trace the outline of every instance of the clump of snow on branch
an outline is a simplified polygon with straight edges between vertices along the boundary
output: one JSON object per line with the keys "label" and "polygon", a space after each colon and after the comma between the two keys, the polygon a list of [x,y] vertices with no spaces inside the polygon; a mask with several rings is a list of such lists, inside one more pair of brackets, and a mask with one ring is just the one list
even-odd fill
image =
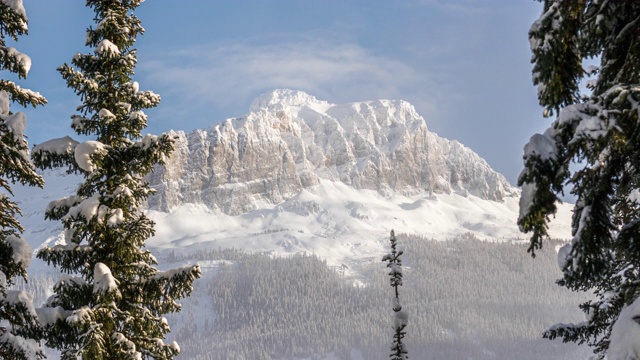
{"label": "clump of snow on branch", "polygon": [[137,103],[138,101],[140,105],[144,107],[150,107],[160,102],[160,96],[150,91],[142,91],[136,93],[134,99]]}
{"label": "clump of snow on branch", "polygon": [[73,153],[75,148],[79,143],[68,136],[62,138],[52,139],[40,144],[36,145],[33,149],[33,154],[39,153],[44,154],[49,153],[59,155],[69,154]]}
{"label": "clump of snow on branch", "polygon": [[23,53],[12,47],[8,47],[6,51],[8,56],[14,58],[18,63],[19,64],[24,76],[26,76],[30,70],[32,62],[30,57],[27,55]]}
{"label": "clump of snow on branch", "polygon": [[155,275],[154,274],[153,279],[166,279],[171,278],[179,274],[184,275],[191,273],[195,268],[197,268],[199,272],[200,267],[197,263],[196,265],[193,265],[176,268],[164,271],[157,271]]}
{"label": "clump of snow on branch", "polygon": [[142,355],[140,352],[136,351],[136,347],[134,343],[127,338],[124,334],[117,332],[110,337],[114,340],[115,345],[123,346],[127,349],[126,353],[130,358],[135,360],[142,359]]}
{"label": "clump of snow on branch", "polygon": [[408,323],[408,313],[405,311],[401,310],[399,311],[394,313],[394,327],[397,328],[406,327]]}
{"label": "clump of snow on branch", "polygon": [[146,134],[144,138],[140,141],[135,144],[144,150],[148,149],[154,145],[157,144],[158,140],[158,135]]}
{"label": "clump of snow on branch", "polygon": [[101,262],[95,264],[94,271],[94,282],[93,289],[94,293],[105,293],[115,291],[118,289],[117,280],[113,276],[108,266]]}
{"label": "clump of snow on branch", "polygon": [[12,257],[15,263],[23,266],[23,268],[27,268],[31,261],[32,256],[31,249],[30,245],[22,238],[14,235],[10,235],[4,240],[13,248],[13,253]]}
{"label": "clump of snow on branch", "polygon": [[147,120],[147,115],[142,111],[138,110],[136,111],[132,111],[129,115],[129,120],[136,121],[142,121],[146,122]]}
{"label": "clump of snow on branch", "polygon": [[83,200],[79,203],[69,209],[68,216],[73,218],[74,217],[81,216],[88,220],[89,220],[98,215],[98,210],[100,206],[100,198],[98,194],[96,194],[91,197],[87,198]]}
{"label": "clump of snow on branch", "polygon": [[115,56],[119,55],[119,50],[117,46],[110,41],[106,39],[103,39],[98,45],[95,50],[95,53],[99,55],[100,56],[110,57],[111,56]]}
{"label": "clump of snow on branch", "polygon": [[[12,133],[15,141],[19,142],[23,140],[27,120],[26,115],[22,112],[18,112],[14,114],[10,114],[10,106],[11,102],[9,96],[9,94],[5,91],[0,91],[0,119],[4,120],[4,123],[8,131]],[[26,152],[22,155],[28,158],[28,154]]]}
{"label": "clump of snow on branch", "polygon": [[10,106],[11,102],[9,98],[9,94],[5,91],[0,91],[0,115],[5,115],[9,114],[10,110]]}
{"label": "clump of snow on branch", "polygon": [[13,135],[13,141],[17,144],[23,144],[23,146],[20,146],[16,149],[18,154],[24,161],[29,162],[29,156],[28,147],[24,146],[26,143],[24,142],[26,125],[27,120],[26,115],[22,112],[18,112],[10,115],[8,114],[0,114],[0,119],[3,120],[8,132]]}
{"label": "clump of snow on branch", "polygon": [[21,304],[27,308],[28,313],[34,316],[38,315],[33,305],[33,296],[30,292],[15,290],[10,290],[6,292],[6,296],[2,299],[7,303],[12,304]]}
{"label": "clump of snow on branch", "polygon": [[[0,4],[1,3],[9,7],[13,11],[15,12],[26,20],[27,19],[26,12],[26,11],[23,5],[23,1],[21,0],[0,0]],[[25,25],[25,30],[26,28],[26,23]]]}
{"label": "clump of snow on branch", "polygon": [[582,238],[582,234],[587,225],[589,220],[591,216],[591,206],[583,204],[585,203],[581,200],[579,200],[575,207],[582,207],[581,215],[577,225],[573,239],[574,242],[579,242]]}
{"label": "clump of snow on branch", "polygon": [[[519,220],[524,218],[528,215],[533,203],[536,194],[537,188],[536,183],[524,183],[522,186],[521,196],[519,200]],[[520,225],[520,230],[524,231],[523,225]]]}
{"label": "clump of snow on branch", "polygon": [[94,195],[77,203],[78,197],[74,196],[62,199],[52,206],[59,206],[58,204],[65,206],[71,206],[65,218],[74,218],[80,216],[87,220],[95,219],[99,223],[105,223],[109,226],[115,226],[124,221],[124,215],[123,210],[118,208],[112,209],[105,205],[101,204],[99,194],[94,194]]}
{"label": "clump of snow on branch", "polygon": [[37,355],[41,350],[39,342],[38,342],[33,339],[29,339],[19,336],[13,335],[11,332],[7,331],[0,334],[0,343],[5,343],[9,345],[15,349],[19,349],[24,352],[27,359],[38,359]]}
{"label": "clump of snow on branch", "polygon": [[556,141],[552,137],[552,129],[548,129],[544,134],[534,134],[524,148],[524,158],[527,159],[535,156],[539,157],[543,160],[551,160],[556,159],[557,155]]}
{"label": "clump of snow on branch", "polygon": [[76,195],[72,195],[63,198],[52,201],[47,205],[46,212],[49,212],[58,209],[58,208],[69,207],[73,206],[78,203],[82,201],[82,197]]}
{"label": "clump of snow on branch", "polygon": [[640,298],[637,298],[634,302],[629,305],[624,307],[621,312],[618,319],[612,328],[609,347],[607,354],[607,360],[617,360],[640,359]]}
{"label": "clump of snow on branch", "polygon": [[74,310],[71,315],[66,318],[66,321],[70,324],[81,323],[86,321],[90,319],[93,312],[92,311],[88,306],[84,306],[77,310]]}
{"label": "clump of snow on branch", "polygon": [[575,131],[574,139],[585,138],[595,139],[606,136],[609,129],[605,122],[604,122],[596,116],[592,117],[584,118],[578,125]]}
{"label": "clump of snow on branch", "polygon": [[3,116],[5,124],[9,131],[13,133],[15,139],[18,141],[24,138],[24,134],[26,126],[26,120],[27,122],[26,115],[22,112],[18,112],[11,115]]}
{"label": "clump of snow on branch", "polygon": [[[37,359],[41,358],[38,355],[41,351],[40,343],[33,339],[29,339],[15,334],[11,331],[0,331],[0,342],[9,345],[9,348],[18,349],[25,355],[27,359]],[[37,319],[37,313],[33,303],[33,295],[29,292],[17,290],[9,290],[4,293],[0,293],[0,300],[5,304],[10,304],[14,306],[20,306],[26,309],[26,313],[16,316],[24,318],[29,315]]]}
{"label": "clump of snow on branch", "polygon": [[115,119],[115,115],[110,111],[107,109],[102,108],[98,113],[98,116],[99,118],[107,120],[107,122],[111,121],[111,120]]}
{"label": "clump of snow on branch", "polygon": [[75,146],[74,156],[77,164],[79,168],[90,173],[96,170],[97,168],[96,164],[93,161],[93,157],[97,155],[102,155],[106,153],[106,149],[105,145],[98,141],[92,140],[80,143]]}
{"label": "clump of snow on branch", "polygon": [[39,322],[44,326],[52,324],[60,320],[66,319],[70,315],[70,311],[66,310],[59,306],[55,307],[47,307],[37,308],[36,311],[38,318]]}
{"label": "clump of snow on branch", "polygon": [[557,254],[557,262],[559,267],[561,271],[565,269],[567,263],[567,259],[572,249],[572,245],[570,244],[566,244],[564,245],[558,249]]}
{"label": "clump of snow on branch", "polygon": [[[552,29],[557,30],[563,17],[558,13],[560,2],[554,2],[544,14],[532,24],[529,33],[532,34],[538,32],[543,26],[543,24],[550,21]],[[529,37],[530,45],[530,49],[534,52],[538,51],[541,49],[547,51],[551,50],[553,37],[549,34],[548,34],[542,39],[531,36]]]}
{"label": "clump of snow on branch", "polygon": [[106,221],[106,225],[110,227],[114,227],[118,225],[124,221],[124,213],[122,209],[118,208],[114,209],[110,209],[112,210],[108,213]]}

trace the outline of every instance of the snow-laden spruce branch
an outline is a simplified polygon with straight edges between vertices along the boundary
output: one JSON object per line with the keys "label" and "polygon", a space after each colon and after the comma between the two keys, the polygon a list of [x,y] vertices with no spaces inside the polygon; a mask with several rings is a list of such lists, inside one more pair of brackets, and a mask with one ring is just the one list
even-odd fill
{"label": "snow-laden spruce branch", "polygon": [[[21,87],[11,80],[0,79],[0,188],[5,191],[0,196],[0,320],[4,328],[0,332],[0,358],[23,360],[41,359],[44,355],[39,341],[42,337],[41,328],[34,308],[32,294],[11,288],[21,276],[27,282],[27,269],[31,260],[31,250],[26,240],[22,238],[23,228],[16,217],[23,214],[17,203],[13,199],[12,185],[17,184],[43,187],[43,179],[36,171],[29,158],[29,148],[25,134],[27,118],[24,112],[11,112],[11,103],[15,102],[24,107],[44,105],[47,100],[38,93]],[[31,58],[13,47],[8,47],[5,41],[7,37],[15,41],[28,31],[26,12],[20,0],[0,0],[0,69],[16,74],[19,80],[26,78],[31,67]]]}
{"label": "snow-laden spruce branch", "polygon": [[[559,337],[566,341],[588,344],[594,348],[595,359],[623,360],[640,358],[640,325],[635,321],[640,315],[640,242],[638,236],[640,232],[640,100],[640,43],[637,35],[640,30],[640,3],[633,1],[567,1],[545,0],[541,17],[534,22],[529,33],[532,55],[534,84],[538,86],[539,103],[546,108],[544,116],[558,115],[544,133],[534,135],[525,147],[524,170],[517,181],[523,188],[518,223],[522,231],[532,233],[529,251],[533,253],[540,248],[547,237],[547,223],[556,211],[556,205],[567,188],[576,199],[573,215],[571,241],[558,255],[564,277],[557,283],[575,291],[587,291],[594,294],[594,299],[579,305],[587,318],[578,324],[558,324],[546,331],[544,336],[551,339]],[[579,84],[585,77],[589,77],[586,94],[581,93]],[[599,59],[600,65],[583,68],[583,62]]]}
{"label": "snow-laden spruce branch", "polygon": [[78,134],[90,138],[81,142],[68,137],[50,140],[36,146],[33,151],[34,164],[43,169],[62,167],[85,177],[74,194],[51,202],[44,213],[47,219],[61,222],[65,230],[63,243],[39,249],[36,256],[67,274],[53,286],[54,294],[38,312],[44,326],[46,345],[60,350],[62,359],[173,359],[180,351],[178,344],[163,342],[171,327],[162,315],[182,309],[178,300],[190,295],[193,282],[201,275],[198,264],[164,272],[156,270],[157,260],[145,247],[146,240],[154,235],[154,222],[146,216],[143,206],[152,190],[143,178],[158,164],[162,164],[173,150],[173,140],[166,135],[142,135],[148,121],[144,110],[154,107],[160,102],[160,97],[152,92],[140,90],[139,84],[131,78],[137,61],[134,46],[136,38],[144,32],[140,21],[133,13],[142,0],[114,1],[88,0],[87,5],[95,11],[96,26],[88,29],[86,45],[92,48],[88,53],[74,55],[70,64],[64,64],[58,69],[66,83],[80,98],[82,103],[71,118],[71,126]]}

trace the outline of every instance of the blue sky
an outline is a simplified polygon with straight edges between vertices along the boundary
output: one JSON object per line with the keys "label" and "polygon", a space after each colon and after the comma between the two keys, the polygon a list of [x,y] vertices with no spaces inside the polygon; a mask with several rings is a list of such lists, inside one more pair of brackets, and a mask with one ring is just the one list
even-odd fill
{"label": "blue sky", "polygon": [[[386,98],[408,100],[426,120],[428,128],[441,136],[459,141],[475,151],[514,184],[522,167],[522,148],[532,134],[544,130],[550,122],[541,116],[530,74],[531,68],[527,34],[530,25],[540,14],[542,5],[537,1],[489,0],[365,0],[237,0],[147,0],[136,12],[147,32],[138,41],[138,65],[135,78],[144,90],[152,90],[162,96],[160,107],[149,111],[149,133],[159,133],[170,129],[190,131],[197,128],[208,128],[225,118],[245,115],[252,100],[260,94],[278,88],[301,89],[320,99],[338,103]],[[66,85],[55,69],[72,58],[75,53],[92,51],[84,46],[85,29],[93,23],[93,14],[81,0],[25,0],[30,36],[22,37],[15,46],[32,58],[33,65],[28,79],[19,83],[43,94],[50,102],[44,107],[26,110],[28,117],[27,135],[31,144],[72,133],[69,119],[80,101]]]}

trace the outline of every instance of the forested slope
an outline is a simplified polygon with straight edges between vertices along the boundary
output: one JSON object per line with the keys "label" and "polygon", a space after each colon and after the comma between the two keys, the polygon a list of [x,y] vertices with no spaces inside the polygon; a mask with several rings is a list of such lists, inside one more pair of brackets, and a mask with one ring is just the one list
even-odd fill
{"label": "forested slope", "polygon": [[[326,358],[317,355],[331,353],[341,359],[387,359],[392,333],[390,304],[391,292],[384,264],[378,258],[363,262],[358,269],[348,269],[363,275],[357,279],[345,277],[341,268],[330,268],[321,260],[313,256],[298,255],[288,258],[273,258],[265,254],[245,254],[235,251],[204,251],[187,259],[171,256],[174,261],[199,261],[214,268],[197,285],[196,296],[187,300],[182,313],[175,316],[173,334],[182,346],[181,359],[259,359]],[[568,359],[584,357],[589,350],[540,339],[541,332],[558,319],[582,321],[575,305],[586,298],[583,294],[571,293],[553,284],[559,275],[553,241],[534,260],[527,254],[525,245],[483,242],[472,239],[437,241],[401,236],[399,241],[404,248],[405,280],[401,291],[404,307],[411,315],[406,340],[413,359],[514,359]]]}

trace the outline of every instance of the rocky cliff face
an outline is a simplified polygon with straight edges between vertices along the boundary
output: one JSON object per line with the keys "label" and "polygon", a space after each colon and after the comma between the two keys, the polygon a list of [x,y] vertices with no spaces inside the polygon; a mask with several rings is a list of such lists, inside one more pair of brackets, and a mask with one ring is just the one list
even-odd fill
{"label": "rocky cliff face", "polygon": [[280,203],[304,189],[318,184],[321,178],[344,183],[358,189],[370,189],[385,193],[399,192],[405,195],[456,192],[469,193],[488,200],[500,201],[505,197],[514,195],[516,191],[502,175],[493,171],[483,159],[460,143],[441,138],[428,131],[424,120],[408,102],[380,100],[337,105],[318,100],[304,92],[288,90],[277,90],[258,97],[251,105],[249,114],[244,117],[229,119],[216,125],[209,130],[196,130],[188,134],[180,131],[171,133],[176,139],[176,150],[164,167],[158,169],[148,180],[157,192],[149,201],[150,208],[167,211],[185,203],[203,204],[213,210],[232,215],[240,214],[268,204]]}

